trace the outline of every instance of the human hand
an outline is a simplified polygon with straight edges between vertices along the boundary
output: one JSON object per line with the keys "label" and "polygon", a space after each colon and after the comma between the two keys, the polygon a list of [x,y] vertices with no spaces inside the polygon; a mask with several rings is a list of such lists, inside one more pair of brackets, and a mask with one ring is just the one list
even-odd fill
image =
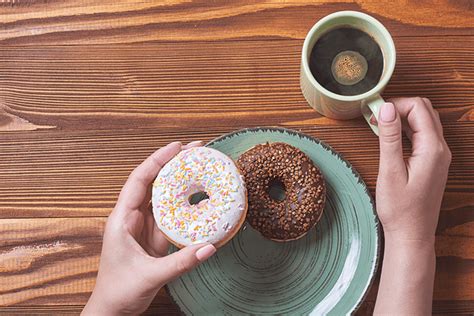
{"label": "human hand", "polygon": [[138,314],[146,310],[160,288],[170,281],[189,271],[212,255],[216,250],[212,244],[201,244],[190,246],[167,256],[169,243],[156,225],[150,208],[151,190],[151,183],[156,177],[161,167],[165,164],[183,149],[203,145],[199,142],[193,142],[185,146],[178,142],[174,142],[156,151],[141,164],[131,173],[120,194],[116,206],[108,218],[104,233],[103,244],[98,274],[94,290],[86,306],[83,311],[83,315],[107,315]]}
{"label": "human hand", "polygon": [[[430,101],[425,98],[394,98],[393,103],[386,103],[382,107],[378,122],[380,134],[380,162],[376,190],[376,202],[378,215],[384,229],[385,238],[402,242],[418,242],[434,245],[434,238],[449,167],[451,160],[451,153],[444,139],[438,112],[434,110]],[[408,123],[403,127],[412,143],[412,154],[405,163],[403,158],[402,143],[402,118]]]}
{"label": "human hand", "polygon": [[[385,242],[382,270],[374,315],[431,315],[433,286],[435,270],[435,254],[434,243],[441,202],[447,179],[448,170],[451,160],[451,153],[445,141],[438,113],[433,108],[430,101],[425,98],[402,98],[383,105],[378,120],[380,148],[380,160],[376,191],[377,212],[384,230]],[[412,152],[406,163],[403,158],[402,143],[402,126],[412,144]]]}

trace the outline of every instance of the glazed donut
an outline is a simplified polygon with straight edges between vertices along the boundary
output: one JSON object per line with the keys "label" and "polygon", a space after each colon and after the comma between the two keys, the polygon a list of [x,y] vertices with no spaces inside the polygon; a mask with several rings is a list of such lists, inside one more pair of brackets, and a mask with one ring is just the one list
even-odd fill
{"label": "glazed donut", "polygon": [[235,235],[245,220],[247,209],[247,195],[246,188],[241,175],[233,160],[219,151],[205,147],[196,147],[182,151],[167,163],[161,170],[154,181],[152,195],[153,214],[158,227],[169,241],[180,248],[193,244],[205,242],[212,243],[216,247],[222,246]]}
{"label": "glazed donut", "polygon": [[[306,234],[318,222],[322,215],[325,202],[325,185],[323,177],[320,171],[308,156],[298,149],[285,143],[277,143],[258,144],[240,156],[237,163],[244,176],[248,192],[249,208],[247,219],[250,225],[261,233],[264,237],[277,241],[288,241],[300,238]],[[279,196],[274,192],[279,191]]]}

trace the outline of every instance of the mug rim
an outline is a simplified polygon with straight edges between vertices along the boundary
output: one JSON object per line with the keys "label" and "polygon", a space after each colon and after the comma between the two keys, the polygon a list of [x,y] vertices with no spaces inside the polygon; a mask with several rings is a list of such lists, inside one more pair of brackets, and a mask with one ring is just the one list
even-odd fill
{"label": "mug rim", "polygon": [[[392,36],[381,22],[369,15],[358,11],[338,11],[328,15],[316,22],[307,34],[304,41],[302,51],[302,67],[307,76],[310,83],[323,94],[330,98],[342,101],[360,101],[380,93],[382,89],[386,86],[392,75],[396,64],[396,51]],[[339,18],[341,17],[355,17],[368,22],[378,28],[384,37],[387,39],[389,52],[394,52],[388,56],[384,56],[384,60],[387,60],[387,67],[380,81],[370,90],[360,94],[348,96],[335,93],[323,87],[314,77],[309,66],[309,44],[314,34],[322,25],[335,18]]]}

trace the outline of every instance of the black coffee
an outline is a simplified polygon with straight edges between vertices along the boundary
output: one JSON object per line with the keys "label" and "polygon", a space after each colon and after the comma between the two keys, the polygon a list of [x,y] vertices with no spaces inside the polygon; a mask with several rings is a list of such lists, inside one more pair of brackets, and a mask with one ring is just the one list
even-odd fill
{"label": "black coffee", "polygon": [[379,46],[371,36],[360,30],[349,27],[341,27],[329,31],[319,38],[312,50],[310,58],[310,69],[315,79],[324,87],[328,90],[337,94],[349,96],[361,94],[366,92],[373,88],[379,81],[381,77],[384,65],[382,52]]}

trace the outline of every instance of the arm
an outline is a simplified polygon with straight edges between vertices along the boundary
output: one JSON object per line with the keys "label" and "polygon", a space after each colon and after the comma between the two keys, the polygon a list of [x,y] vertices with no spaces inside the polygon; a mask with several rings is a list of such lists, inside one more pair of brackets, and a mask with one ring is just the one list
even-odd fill
{"label": "arm", "polygon": [[131,173],[120,194],[116,206],[108,218],[105,230],[98,274],[94,290],[81,315],[109,315],[138,314],[144,312],[150,304],[160,288],[170,281],[193,268],[211,256],[216,250],[212,244],[202,244],[190,246],[168,255],[168,242],[156,225],[150,208],[151,184],[161,168],[182,149],[192,146],[201,145],[195,142],[183,147],[177,142],[168,145],[158,150],[149,157]]}
{"label": "arm", "polygon": [[430,242],[423,243],[406,241],[404,242],[388,237],[385,242],[385,251],[383,261],[382,273],[374,315],[431,315],[432,298],[435,267],[435,259],[434,244]]}
{"label": "arm", "polygon": [[[380,284],[374,314],[379,315],[431,315],[432,299],[435,265],[435,232],[438,220],[441,202],[445,187],[451,154],[444,139],[439,116],[428,99],[412,98],[403,98],[386,104],[382,107],[378,124],[380,132],[380,163],[376,191],[377,211],[384,230],[385,240],[385,247]],[[402,141],[402,119],[407,123],[404,128],[412,144],[412,153],[406,162],[403,158]]]}

